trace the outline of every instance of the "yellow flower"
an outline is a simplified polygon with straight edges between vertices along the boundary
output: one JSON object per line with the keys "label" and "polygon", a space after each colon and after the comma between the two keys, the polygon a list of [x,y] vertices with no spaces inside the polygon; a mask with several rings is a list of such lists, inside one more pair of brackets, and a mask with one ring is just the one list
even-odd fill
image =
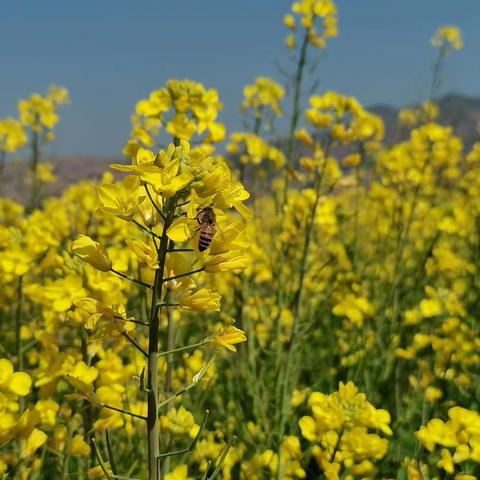
{"label": "yellow flower", "polygon": [[290,29],[294,30],[296,26],[295,17],[291,14],[286,14],[284,17],[283,21],[285,26]]}
{"label": "yellow flower", "polygon": [[183,143],[179,148],[170,143],[166,151],[160,152],[157,157],[150,151],[146,149],[140,148],[137,152],[136,156],[133,160],[133,164],[129,166],[116,164],[111,165],[112,168],[122,171],[130,171],[138,176],[144,182],[152,185],[153,189],[164,197],[169,198],[189,184],[193,178],[192,173],[182,170],[184,165],[188,160],[189,147],[187,143]]}
{"label": "yellow flower", "polygon": [[125,220],[130,221],[139,208],[139,204],[145,199],[146,195],[145,190],[140,188],[140,180],[135,174],[124,178],[121,183],[111,184],[105,184],[97,187],[97,192],[101,205],[97,212],[101,215],[111,215],[116,216]]}
{"label": "yellow flower", "polygon": [[16,426],[17,434],[19,437],[24,438],[28,437],[36,425],[40,422],[41,416],[38,410],[28,408],[24,411],[20,417]]}
{"label": "yellow flower", "polygon": [[438,29],[435,33],[431,40],[432,45],[436,47],[451,49],[456,50],[460,50],[463,46],[462,34],[459,28],[455,26],[443,26]]}
{"label": "yellow flower", "polygon": [[98,369],[92,366],[88,366],[85,362],[79,360],[75,365],[72,370],[69,371],[68,376],[78,379],[87,385],[91,384],[95,381],[99,374]]}
{"label": "yellow flower", "polygon": [[167,234],[170,239],[175,242],[181,242],[185,241],[191,237],[188,219],[184,216],[181,216],[174,220],[174,221],[167,231]]}
{"label": "yellow flower", "polygon": [[433,403],[442,398],[443,394],[441,390],[437,388],[430,386],[425,390],[425,397],[427,401]]}
{"label": "yellow flower", "polygon": [[453,474],[454,472],[454,465],[452,456],[449,450],[447,449],[442,449],[441,452],[441,459],[437,462],[437,466],[444,469],[447,473]]}
{"label": "yellow flower", "polygon": [[154,246],[150,246],[139,240],[135,240],[129,243],[132,250],[141,262],[150,268],[154,269],[158,269],[158,263],[157,252]]}
{"label": "yellow flower", "polygon": [[72,438],[70,446],[69,453],[70,454],[76,456],[86,456],[90,455],[90,447],[84,440],[82,435],[76,435]]}
{"label": "yellow flower", "polygon": [[27,438],[21,452],[21,458],[24,459],[34,454],[36,450],[42,446],[47,440],[47,436],[43,431],[34,428]]}
{"label": "yellow flower", "polygon": [[12,118],[6,118],[0,121],[0,152],[12,153],[23,147],[27,142],[27,135],[21,123]]}
{"label": "yellow flower", "polygon": [[75,299],[81,297],[85,297],[86,291],[83,287],[82,277],[75,275],[67,275],[66,277],[55,281],[40,289],[40,291],[34,293],[47,300],[52,303],[53,309],[58,312],[64,312],[70,309]]}
{"label": "yellow flower", "polygon": [[105,272],[111,271],[112,264],[107,255],[103,247],[97,242],[91,239],[90,237],[80,234],[73,243],[71,251],[83,261],[89,264],[98,270]]}
{"label": "yellow flower", "polygon": [[[269,108],[275,115],[280,116],[283,114],[280,103],[284,96],[285,92],[283,87],[271,78],[267,77],[256,77],[254,84],[245,86],[244,91],[244,100],[242,104],[242,109],[254,109],[257,113],[260,108]],[[294,16],[287,16],[292,18],[294,23]]]}
{"label": "yellow flower", "polygon": [[305,145],[313,145],[313,139],[306,129],[303,128],[298,130],[295,133],[296,138],[300,141]]}
{"label": "yellow flower", "polygon": [[184,464],[176,466],[171,473],[166,474],[165,479],[166,480],[189,480],[188,473],[188,466]]}
{"label": "yellow flower", "polygon": [[209,289],[203,288],[194,292],[188,291],[181,296],[179,300],[180,308],[184,310],[195,311],[220,311],[220,302],[221,296],[217,293]]}
{"label": "yellow flower", "polygon": [[7,358],[2,358],[0,361],[0,391],[6,391],[18,396],[24,396],[29,395],[32,381],[30,377],[27,373],[21,372],[15,372],[12,364]]}
{"label": "yellow flower", "polygon": [[224,272],[230,270],[241,270],[247,268],[249,261],[247,257],[241,254],[237,251],[229,251],[229,252],[212,256],[208,258],[204,265],[206,273]]}
{"label": "yellow flower", "polygon": [[[107,478],[101,466],[97,465],[98,466],[93,467],[88,470],[88,478],[91,479],[103,479]],[[106,463],[106,470],[110,476],[112,473],[112,471],[109,463]]]}
{"label": "yellow flower", "polygon": [[50,163],[42,163],[37,166],[36,175],[38,181],[42,183],[51,183],[57,180],[58,177],[53,173],[54,166]]}
{"label": "yellow flower", "polygon": [[427,450],[432,451],[435,447],[436,443],[448,447],[453,447],[457,445],[456,428],[450,423],[446,423],[439,419],[431,419],[426,426],[421,426],[419,430],[415,434],[418,439],[424,446]]}
{"label": "yellow flower", "polygon": [[192,413],[188,411],[185,407],[181,406],[179,409],[173,408],[166,415],[159,418],[160,429],[168,431],[175,435],[187,435],[194,438],[200,427],[196,424]]}
{"label": "yellow flower", "polygon": [[223,347],[235,353],[236,349],[234,345],[245,342],[248,339],[243,331],[233,326],[229,326],[219,330],[210,340],[216,348]]}

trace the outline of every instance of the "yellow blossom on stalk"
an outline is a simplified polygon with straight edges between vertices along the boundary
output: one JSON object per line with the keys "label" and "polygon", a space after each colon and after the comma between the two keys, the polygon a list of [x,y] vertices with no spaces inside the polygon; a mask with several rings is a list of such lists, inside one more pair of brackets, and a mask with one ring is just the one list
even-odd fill
{"label": "yellow blossom on stalk", "polygon": [[23,147],[27,142],[27,135],[21,123],[13,118],[7,118],[0,120],[0,152],[11,153],[16,151]]}
{"label": "yellow blossom on stalk", "polygon": [[32,382],[30,376],[24,372],[15,372],[12,364],[7,358],[2,358],[0,361],[0,391],[6,394],[11,394],[19,396],[26,396],[30,391]]}
{"label": "yellow blossom on stalk", "polygon": [[[93,467],[88,470],[88,478],[91,479],[106,479],[107,477],[105,474],[104,470],[101,465],[96,465],[98,466]],[[109,463],[110,462],[106,462],[104,466],[104,467],[109,475],[113,474],[112,473],[111,467]]]}
{"label": "yellow blossom on stalk", "polygon": [[389,426],[390,416],[387,411],[375,408],[372,404],[367,401],[365,394],[359,392],[352,382],[344,384],[340,381],[339,390],[330,395],[314,392],[310,395],[308,403],[312,411],[312,416],[305,416],[300,419],[299,426],[303,437],[315,444],[315,456],[321,468],[326,472],[331,468],[332,458],[351,467],[355,464],[355,468],[359,469],[364,461],[383,458],[387,450],[388,442],[376,434],[368,434],[368,428],[377,429],[388,435],[393,435]]}
{"label": "yellow blossom on stalk", "polygon": [[115,164],[110,166],[121,171],[130,171],[138,176],[142,181],[151,185],[156,192],[167,198],[171,197],[180,190],[187,186],[194,177],[190,172],[180,170],[180,163],[184,154],[188,154],[190,147],[183,143],[181,147],[176,147],[171,143],[165,153],[156,157],[153,152],[143,148],[139,148],[134,158],[132,165],[123,165]]}
{"label": "yellow blossom on stalk", "polygon": [[300,129],[295,132],[295,136],[299,141],[305,145],[313,145],[313,139],[309,132],[305,129],[304,128]]}
{"label": "yellow blossom on stalk", "polygon": [[160,428],[165,431],[168,431],[175,435],[187,435],[194,439],[200,427],[195,422],[193,415],[185,407],[181,406],[179,409],[173,408],[164,416],[159,417]]}
{"label": "yellow blossom on stalk", "polygon": [[231,270],[241,270],[247,268],[249,262],[248,258],[244,255],[243,255],[238,251],[233,250],[226,253],[211,256],[205,261],[204,268],[207,273],[224,272]]}
{"label": "yellow blossom on stalk", "polygon": [[463,43],[461,31],[458,27],[454,26],[443,26],[438,29],[435,33],[431,40],[432,46],[446,49],[447,51],[450,49],[455,50],[459,50],[463,47]]}
{"label": "yellow blossom on stalk", "polygon": [[153,245],[148,245],[142,241],[138,240],[133,240],[130,244],[132,250],[141,262],[150,268],[154,269],[158,269],[158,264],[157,251]]}
{"label": "yellow blossom on stalk", "polygon": [[[59,87],[52,85],[48,93],[45,97],[38,94],[33,94],[29,99],[20,101],[18,106],[20,115],[20,119],[23,125],[31,127],[37,134],[43,130],[52,130],[59,121],[57,111],[60,106],[69,102],[68,91],[63,87]],[[44,138],[48,140],[48,136]]]}
{"label": "yellow blossom on stalk", "polygon": [[439,109],[437,104],[430,100],[428,100],[420,105],[419,107],[413,108],[405,108],[400,110],[398,116],[399,122],[403,125],[407,127],[414,128],[419,126],[425,124],[432,122],[436,120],[439,114]]}
{"label": "yellow blossom on stalk", "polygon": [[355,141],[366,142],[378,142],[382,140],[384,135],[384,126],[381,118],[365,110],[359,102],[353,97],[344,96],[328,90],[323,96],[313,96],[309,99],[310,107],[305,114],[307,120],[314,128],[321,129],[330,129],[332,139],[342,144],[347,144]]}
{"label": "yellow blossom on stalk", "polygon": [[[438,418],[434,418],[416,432],[416,437],[429,452],[434,452],[437,446],[442,447],[440,450],[440,459],[437,463],[437,467],[441,468],[451,475],[455,470],[455,466],[470,460],[480,464],[480,442],[479,438],[480,426],[480,416],[478,412],[459,407],[453,407],[448,410],[449,420],[446,422]],[[449,449],[453,449],[452,453]]]}
{"label": "yellow blossom on stalk", "polygon": [[184,310],[193,311],[220,311],[220,302],[221,296],[217,293],[205,288],[202,288],[193,293],[190,291],[185,292],[179,299],[180,308]]}
{"label": "yellow blossom on stalk", "polygon": [[189,480],[188,473],[188,466],[184,464],[175,467],[172,472],[171,472],[167,474],[166,473],[165,480]]}
{"label": "yellow blossom on stalk", "polygon": [[227,144],[227,151],[233,155],[238,156],[242,164],[258,165],[264,160],[268,160],[272,162],[276,168],[282,167],[286,161],[284,153],[279,149],[272,146],[256,134],[237,132],[230,136],[231,143]]}
{"label": "yellow blossom on stalk", "polygon": [[267,472],[271,479],[278,471],[278,455],[270,449],[269,449],[255,455],[247,462],[242,462],[241,466],[242,478],[259,480],[261,478],[258,473]]}
{"label": "yellow blossom on stalk", "polygon": [[73,301],[76,307],[87,314],[85,321],[85,328],[89,329],[93,329],[102,318],[110,322],[118,321],[122,319],[127,319],[125,308],[122,304],[115,304],[111,306],[106,305],[99,301],[88,297],[77,298]]}
{"label": "yellow blossom on stalk", "polygon": [[290,29],[293,30],[296,28],[296,24],[295,17],[291,14],[286,14],[283,19],[284,23],[285,26]]}
{"label": "yellow blossom on stalk", "polygon": [[97,242],[91,239],[90,237],[80,234],[73,243],[72,248],[72,252],[82,260],[100,271],[106,272],[111,270],[112,264],[107,255],[103,247]]}
{"label": "yellow blossom on stalk", "polygon": [[[292,12],[299,17],[300,22],[306,31],[308,42],[313,46],[319,48],[325,48],[327,39],[338,36],[337,23],[337,8],[333,0],[299,0],[292,3]],[[284,23],[293,33],[296,28],[296,21],[294,15],[288,15],[284,16]],[[292,32],[287,38],[287,43],[290,48],[296,48],[295,36]]]}
{"label": "yellow blossom on stalk", "polygon": [[236,351],[235,345],[244,342],[248,339],[243,331],[233,326],[229,326],[219,330],[214,336],[210,338],[210,341],[216,348],[223,347],[231,351]]}
{"label": "yellow blossom on stalk", "polygon": [[82,282],[82,278],[76,275],[67,275],[64,279],[60,279],[50,283],[42,289],[42,292],[35,292],[33,293],[41,295],[49,302],[51,302],[53,309],[58,312],[64,312],[71,308],[75,299],[79,297],[83,297],[86,295],[86,291],[83,287]]}
{"label": "yellow blossom on stalk", "polygon": [[37,429],[33,429],[31,433],[28,436],[23,443],[22,449],[20,455],[22,459],[24,459],[34,454],[38,448],[39,448],[45,443],[47,439],[47,435],[42,431]]}
{"label": "yellow blossom on stalk", "polygon": [[217,121],[218,112],[224,107],[219,101],[218,92],[214,89],[206,89],[202,84],[189,80],[169,80],[163,88],[153,91],[147,99],[140,100],[136,106],[135,113],[132,117],[132,125],[131,138],[124,149],[124,153],[128,156],[134,155],[140,146],[152,147],[155,143],[154,139],[163,128],[174,137],[184,140],[189,140],[195,135],[204,135],[203,140],[208,143],[215,143],[223,140],[226,132],[224,125]]}
{"label": "yellow blossom on stalk", "polygon": [[146,198],[146,193],[144,189],[140,187],[140,179],[136,176],[132,175],[124,178],[122,182],[110,184],[103,184],[97,188],[98,197],[101,205],[97,212],[102,215],[116,216],[125,220],[130,221],[138,210],[140,203]]}
{"label": "yellow blossom on stalk", "polygon": [[42,163],[37,166],[36,175],[37,180],[42,183],[51,183],[57,180],[58,177],[54,174],[54,167],[51,163],[47,162],[46,163]]}
{"label": "yellow blossom on stalk", "polygon": [[333,314],[340,317],[344,316],[348,318],[352,324],[361,326],[364,322],[365,317],[372,316],[374,312],[374,309],[370,302],[365,297],[357,297],[351,294],[347,294],[338,304],[336,304],[332,310]]}
{"label": "yellow blossom on stalk", "polygon": [[84,440],[82,435],[76,435],[72,438],[70,446],[69,451],[70,454],[76,456],[86,456],[90,455],[90,447]]}
{"label": "yellow blossom on stalk", "polygon": [[251,109],[255,110],[255,116],[263,115],[265,108],[269,108],[275,115],[279,116],[284,115],[280,105],[285,93],[284,88],[272,79],[268,77],[256,77],[254,84],[248,85],[244,87],[244,100],[242,104],[242,109]]}

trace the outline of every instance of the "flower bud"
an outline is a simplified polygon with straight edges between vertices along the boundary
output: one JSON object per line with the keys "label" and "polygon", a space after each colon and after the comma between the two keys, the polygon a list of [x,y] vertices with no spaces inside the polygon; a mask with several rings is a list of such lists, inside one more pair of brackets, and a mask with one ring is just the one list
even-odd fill
{"label": "flower bud", "polygon": [[111,270],[112,264],[107,255],[103,247],[97,242],[91,239],[90,237],[80,234],[73,243],[72,252],[83,261],[89,264],[98,270],[106,272]]}

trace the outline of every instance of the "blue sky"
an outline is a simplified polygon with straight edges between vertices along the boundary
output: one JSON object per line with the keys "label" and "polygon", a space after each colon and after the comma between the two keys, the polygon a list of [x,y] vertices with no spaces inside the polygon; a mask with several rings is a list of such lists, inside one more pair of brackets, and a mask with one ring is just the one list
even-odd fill
{"label": "blue sky", "polygon": [[[259,75],[269,75],[281,80],[275,62],[292,68],[284,43],[285,31],[281,20],[290,7],[291,0],[5,0],[2,4],[0,19],[1,74],[0,79],[0,117],[16,114],[16,102],[34,91],[43,92],[51,82],[69,87],[73,102],[64,109],[57,140],[50,148],[50,153],[114,155],[120,152],[129,130],[129,118],[136,101],[171,78],[192,78],[218,89],[225,107],[220,117],[231,131],[242,127],[239,109],[243,86]],[[464,31],[465,49],[450,58],[445,74],[444,90],[480,96],[480,0],[338,0],[340,37],[330,41],[328,51],[323,57],[316,74],[321,82],[319,91],[330,89],[356,96],[366,105],[385,103],[397,105],[419,101],[425,98],[430,80],[430,67],[435,53],[428,41],[437,27],[446,24],[457,24]]]}

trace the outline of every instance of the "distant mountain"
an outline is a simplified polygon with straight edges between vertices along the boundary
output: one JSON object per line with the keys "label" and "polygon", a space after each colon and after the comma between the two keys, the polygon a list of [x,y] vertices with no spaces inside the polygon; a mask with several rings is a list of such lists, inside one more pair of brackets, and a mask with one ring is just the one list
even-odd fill
{"label": "distant mountain", "polygon": [[[474,142],[480,140],[480,135],[477,130],[480,120],[480,98],[476,97],[469,97],[464,95],[451,93],[437,100],[440,112],[438,122],[443,125],[447,125],[453,127],[455,134],[461,137],[468,150]],[[390,145],[406,138],[407,134],[403,129],[399,128],[398,121],[398,109],[388,105],[375,105],[368,109],[382,118],[385,124],[385,144]]]}

